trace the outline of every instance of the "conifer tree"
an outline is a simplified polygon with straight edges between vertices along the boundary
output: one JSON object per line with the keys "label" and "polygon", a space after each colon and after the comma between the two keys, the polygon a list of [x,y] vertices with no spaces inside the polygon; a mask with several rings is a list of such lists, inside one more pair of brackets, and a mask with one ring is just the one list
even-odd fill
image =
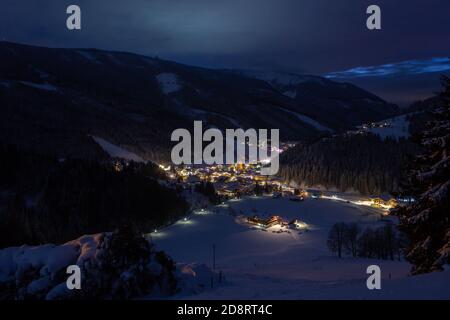
{"label": "conifer tree", "polygon": [[400,220],[399,228],[405,232],[409,239],[409,245],[406,250],[406,257],[413,265],[412,273],[416,274],[442,270],[444,265],[450,263],[450,203],[449,199],[450,187],[450,80],[447,76],[442,78],[443,88],[439,105],[431,111],[436,119],[429,123],[421,138],[421,143],[424,149],[422,154],[416,158],[407,178],[408,188],[403,192],[415,197],[416,201],[405,207],[401,207],[395,211]]}

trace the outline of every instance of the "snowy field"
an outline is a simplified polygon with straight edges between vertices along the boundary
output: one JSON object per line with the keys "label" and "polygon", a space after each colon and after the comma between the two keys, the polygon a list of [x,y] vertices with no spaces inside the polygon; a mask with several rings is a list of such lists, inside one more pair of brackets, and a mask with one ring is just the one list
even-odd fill
{"label": "snowy field", "polygon": [[[450,271],[428,275],[412,277],[408,276],[410,265],[405,262],[347,258],[339,259],[331,255],[326,246],[327,233],[335,222],[358,222],[363,226],[382,226],[381,212],[375,209],[332,200],[310,199],[304,202],[295,202],[284,199],[279,199],[250,197],[242,200],[234,200],[208,210],[195,212],[189,218],[150,235],[157,247],[164,250],[178,262],[193,263],[204,263],[212,268],[213,262],[213,243],[216,249],[216,272],[222,271],[226,280],[225,284],[195,295],[180,294],[177,298],[190,299],[405,299],[450,298]],[[278,215],[287,220],[296,218],[308,223],[309,231],[294,231],[278,233],[279,227],[273,227],[266,231],[248,225],[240,215],[250,216],[255,215]],[[366,286],[366,268],[373,264],[380,265],[382,273],[382,290],[369,291]]]}

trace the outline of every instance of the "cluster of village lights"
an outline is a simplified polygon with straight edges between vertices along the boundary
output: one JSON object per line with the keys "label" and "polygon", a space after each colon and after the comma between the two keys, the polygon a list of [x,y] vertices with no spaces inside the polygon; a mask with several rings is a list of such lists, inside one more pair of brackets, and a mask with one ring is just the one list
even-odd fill
{"label": "cluster of village lights", "polygon": [[[375,203],[373,199],[367,200],[361,200],[353,201],[346,199],[341,198],[336,195],[328,196],[325,195],[317,196],[312,195],[312,198],[319,198],[332,200],[341,201],[354,204],[360,206],[367,206],[372,207],[376,204]],[[376,205],[381,208],[386,210],[383,215],[388,215],[390,209],[394,208],[393,206],[388,204],[381,203]]]}

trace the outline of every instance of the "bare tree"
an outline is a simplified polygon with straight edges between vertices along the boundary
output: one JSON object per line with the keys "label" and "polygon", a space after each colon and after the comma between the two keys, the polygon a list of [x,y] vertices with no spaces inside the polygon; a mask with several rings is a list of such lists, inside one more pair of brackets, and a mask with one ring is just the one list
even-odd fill
{"label": "bare tree", "polygon": [[356,257],[358,252],[358,239],[360,232],[360,228],[358,224],[354,222],[348,224],[344,241],[345,246],[347,250],[352,256],[352,257]]}
{"label": "bare tree", "polygon": [[331,229],[329,233],[327,243],[329,248],[333,253],[337,253],[338,257],[341,258],[342,256],[342,251],[344,247],[346,234],[348,228],[346,224],[344,223],[336,223]]}

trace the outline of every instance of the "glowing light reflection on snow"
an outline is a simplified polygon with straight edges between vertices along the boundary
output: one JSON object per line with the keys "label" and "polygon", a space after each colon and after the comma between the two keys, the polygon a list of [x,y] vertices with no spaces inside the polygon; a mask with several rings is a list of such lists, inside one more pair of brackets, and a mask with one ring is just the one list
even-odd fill
{"label": "glowing light reflection on snow", "polygon": [[[374,206],[374,202],[370,200],[359,200],[353,201],[346,199],[341,198],[336,195],[328,196],[323,195],[319,198],[345,202],[360,206],[367,206],[372,207]],[[388,210],[392,208],[388,205],[380,204],[378,206],[381,208],[386,210],[387,211],[383,212],[384,216],[389,214]]]}

